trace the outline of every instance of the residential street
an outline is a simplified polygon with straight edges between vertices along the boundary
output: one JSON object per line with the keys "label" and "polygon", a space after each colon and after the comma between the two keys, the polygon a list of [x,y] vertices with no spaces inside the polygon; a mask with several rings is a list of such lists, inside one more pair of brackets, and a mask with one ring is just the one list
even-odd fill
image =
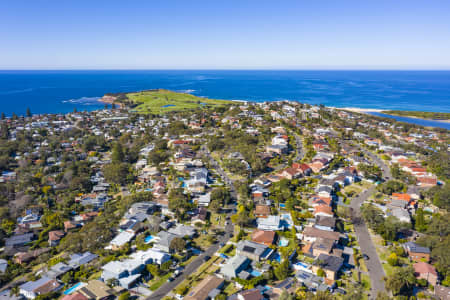
{"label": "residential street", "polygon": [[[174,281],[163,284],[160,288],[153,292],[151,296],[147,297],[147,300],[157,300],[161,299],[176,288],[179,284],[191,274],[195,273],[200,266],[205,262],[203,257],[207,256],[212,257],[214,253],[218,251],[220,247],[220,243],[226,244],[232,236],[234,231],[234,226],[230,220],[225,228],[225,234],[219,238],[217,242],[211,246],[198,257],[185,267],[181,275],[178,276]],[[237,198],[237,195],[232,182],[220,166],[211,156],[207,148],[202,146],[202,152],[210,159],[210,163],[219,174],[230,189],[232,204],[228,205],[228,208],[231,208],[227,215],[230,216],[233,214],[233,209],[236,205],[235,202]]]}
{"label": "residential street", "polygon": [[[365,191],[353,199],[350,206],[353,210],[353,220],[355,232],[360,246],[361,253],[367,255],[369,259],[365,259],[365,261],[371,281],[371,291],[370,298],[375,299],[378,292],[385,291],[385,288],[383,278],[385,275],[383,268],[368,230],[367,226],[361,216],[361,206],[376,190],[375,186]],[[380,158],[369,151],[362,149],[381,169],[383,173],[383,178],[391,178],[391,173],[389,167]]]}
{"label": "residential street", "polygon": [[360,247],[361,253],[367,255],[369,259],[365,259],[365,261],[371,281],[371,299],[374,299],[379,291],[385,291],[383,276],[385,276],[384,270],[379,259],[375,246],[372,241],[367,227],[361,216],[360,206],[368,197],[374,193],[376,187],[372,187],[353,199],[350,206],[353,210],[353,220],[355,232]]}

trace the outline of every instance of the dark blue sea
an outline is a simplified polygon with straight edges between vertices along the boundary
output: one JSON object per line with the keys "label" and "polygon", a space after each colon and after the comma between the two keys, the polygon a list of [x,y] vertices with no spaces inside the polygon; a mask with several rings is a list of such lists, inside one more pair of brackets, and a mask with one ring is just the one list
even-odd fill
{"label": "dark blue sea", "polygon": [[73,111],[75,107],[79,110],[92,110],[105,106],[96,100],[107,92],[127,92],[147,89],[162,88],[190,93],[211,98],[258,101],[293,100],[314,104],[323,104],[329,106],[450,112],[450,71],[229,71],[219,70],[141,71],[0,71],[0,110],[10,116],[13,112],[20,115],[24,115],[28,106],[33,113],[63,113]]}

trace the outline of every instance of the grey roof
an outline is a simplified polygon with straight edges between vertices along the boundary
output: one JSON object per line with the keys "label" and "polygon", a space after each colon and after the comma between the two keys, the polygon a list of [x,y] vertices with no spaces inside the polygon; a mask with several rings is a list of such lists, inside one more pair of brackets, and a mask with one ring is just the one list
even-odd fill
{"label": "grey roof", "polygon": [[408,242],[402,245],[404,246],[404,247],[408,252],[421,253],[429,254],[430,253],[430,249],[428,247],[424,247],[417,244],[413,242]]}
{"label": "grey roof", "polygon": [[32,239],[34,235],[33,233],[27,233],[19,235],[14,235],[11,237],[6,239],[5,242],[5,246],[9,246],[11,247],[24,245],[32,241]]}
{"label": "grey roof", "polygon": [[2,259],[0,259],[0,272],[3,273],[5,272],[8,266],[8,262],[6,260]]}
{"label": "grey roof", "polygon": [[42,286],[52,280],[52,279],[49,278],[44,276],[39,279],[35,281],[29,281],[19,286],[20,289],[31,292],[36,289]]}
{"label": "grey roof", "polygon": [[312,273],[306,271],[300,270],[296,272],[296,277],[297,281],[302,283],[307,287],[311,289],[314,289],[323,290],[323,288],[327,289],[326,285],[323,283],[324,281],[323,277],[320,277]]}
{"label": "grey roof", "polygon": [[317,217],[316,215],[315,223],[316,225],[328,227],[334,228],[335,226],[336,220],[334,217],[324,216],[318,215]]}
{"label": "grey roof", "polygon": [[318,258],[317,259],[320,263],[321,268],[332,271],[336,272],[342,267],[344,260],[342,257],[338,257],[324,254],[320,254]]}
{"label": "grey roof", "polygon": [[72,270],[72,267],[62,262],[60,262],[55,265],[51,267],[51,268],[46,274],[47,277],[55,279],[61,275],[64,274],[69,271]]}
{"label": "grey roof", "polygon": [[268,247],[265,245],[257,243],[252,241],[246,240],[241,240],[237,245],[237,249],[239,252],[243,252],[247,253],[261,257],[265,252]]}
{"label": "grey roof", "polygon": [[161,245],[168,247],[169,247],[172,240],[178,236],[169,232],[161,231],[156,235],[158,236],[160,240],[159,240],[158,244]]}
{"label": "grey roof", "polygon": [[139,202],[132,204],[132,205],[129,210],[129,213],[132,214],[143,213],[147,214],[150,213],[157,208],[157,204],[152,202]]}
{"label": "grey roof", "polygon": [[196,231],[194,227],[189,226],[181,224],[179,224],[174,228],[172,228],[167,231],[180,237],[188,236],[190,237],[194,235],[195,235]]}
{"label": "grey roof", "polygon": [[85,252],[81,254],[77,253],[73,254],[70,258],[71,258],[68,264],[74,268],[75,268],[81,265],[86,264],[95,259],[99,256],[95,254],[93,254],[90,252]]}
{"label": "grey roof", "polygon": [[228,277],[232,278],[237,276],[236,271],[237,271],[244,266],[248,265],[250,261],[247,257],[238,255],[235,255],[228,260],[226,264],[222,267],[221,272],[223,274]]}
{"label": "grey roof", "polygon": [[315,190],[318,192],[326,192],[331,193],[333,189],[329,186],[320,186]]}

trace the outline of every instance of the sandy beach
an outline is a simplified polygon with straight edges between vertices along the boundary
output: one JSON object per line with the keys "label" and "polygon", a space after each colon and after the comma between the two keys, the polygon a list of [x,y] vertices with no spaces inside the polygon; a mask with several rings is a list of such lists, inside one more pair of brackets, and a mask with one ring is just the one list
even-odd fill
{"label": "sandy beach", "polygon": [[333,107],[333,108],[341,110],[345,110],[354,112],[359,113],[380,112],[378,113],[380,113],[386,110],[378,109],[365,108],[349,107],[343,107],[345,108],[337,107]]}

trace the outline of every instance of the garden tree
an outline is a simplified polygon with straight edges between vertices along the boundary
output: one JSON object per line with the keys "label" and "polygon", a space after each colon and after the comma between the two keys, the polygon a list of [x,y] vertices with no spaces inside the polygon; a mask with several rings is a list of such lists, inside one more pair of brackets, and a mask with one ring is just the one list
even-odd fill
{"label": "garden tree", "polygon": [[221,206],[228,204],[230,200],[230,193],[228,189],[223,187],[215,187],[211,192],[211,201],[217,201],[220,205]]}
{"label": "garden tree", "polygon": [[231,217],[232,221],[241,227],[246,226],[249,222],[250,221],[249,214],[245,207],[246,206],[240,205],[237,213]]}
{"label": "garden tree", "polygon": [[283,280],[287,278],[289,275],[289,270],[290,272],[289,265],[289,261],[288,259],[284,259],[279,265],[274,268],[274,273],[275,277],[279,280]]}
{"label": "garden tree", "polygon": [[445,150],[442,150],[438,152],[433,152],[432,155],[429,155],[425,163],[427,167],[431,172],[435,174],[441,179],[446,181],[450,180],[450,156],[449,152]]}
{"label": "garden tree", "polygon": [[346,294],[344,295],[342,300],[349,300],[364,299],[366,294],[364,288],[361,284],[356,284],[358,283],[354,284],[351,284],[347,286],[346,287]]}
{"label": "garden tree", "polygon": [[235,183],[236,189],[240,197],[244,199],[247,199],[249,195],[250,191],[248,184],[245,182],[237,182]]}
{"label": "garden tree", "polygon": [[171,189],[168,196],[169,204],[169,209],[170,209],[175,212],[177,219],[183,219],[187,211],[192,208],[192,204],[189,201],[189,200],[188,196],[183,193],[183,189],[179,188],[174,188],[176,189]]}
{"label": "garden tree", "polygon": [[384,214],[382,210],[378,208],[371,204],[366,204],[361,207],[362,216],[365,221],[372,230],[381,235],[384,239],[393,241],[397,238],[397,233],[401,230],[409,228],[411,224],[400,222],[396,217],[390,216],[384,219]]}
{"label": "garden tree", "polygon": [[416,283],[416,279],[414,275],[414,270],[411,265],[407,267],[396,268],[391,276],[385,278],[385,284],[387,289],[393,293],[393,295],[406,294],[412,291],[412,286]]}
{"label": "garden tree", "polygon": [[290,294],[285,290],[283,290],[283,291],[279,297],[278,300],[295,300],[295,296],[294,296]]}
{"label": "garden tree", "polygon": [[117,184],[124,185],[128,182],[130,181],[129,175],[130,169],[130,165],[127,163],[121,162],[123,163],[112,163],[108,164],[103,167],[103,172],[105,179],[109,182]]}
{"label": "garden tree", "polygon": [[147,264],[146,266],[146,270],[154,277],[158,277],[161,273],[160,269],[159,268],[156,264]]}
{"label": "garden tree", "polygon": [[387,261],[389,264],[389,265],[393,266],[397,266],[399,264],[399,260],[396,254],[397,253],[391,253],[387,259]]}
{"label": "garden tree", "polygon": [[428,190],[423,192],[425,196],[430,198],[433,202],[433,204],[443,209],[450,210],[450,183],[449,183],[442,186],[436,186]]}
{"label": "garden tree", "polygon": [[147,218],[148,220],[148,228],[151,232],[156,233],[159,231],[159,227],[161,222],[161,217],[153,215]]}
{"label": "garden tree", "polygon": [[426,231],[426,235],[421,237],[417,239],[417,243],[423,246],[429,247],[431,250],[431,259],[435,261],[435,265],[438,271],[444,278],[450,275],[450,251],[447,250],[450,248],[450,214],[446,213],[448,214],[438,215],[433,217]]}
{"label": "garden tree", "polygon": [[177,252],[178,253],[182,252],[185,248],[186,247],[186,243],[183,239],[179,237],[175,237],[171,242],[169,248]]}
{"label": "garden tree", "polygon": [[148,161],[157,166],[161,163],[165,162],[169,157],[169,153],[165,150],[154,150],[148,154]]}
{"label": "garden tree", "polygon": [[389,195],[392,195],[392,193],[400,192],[406,189],[406,185],[403,182],[395,180],[390,180],[378,186],[377,189],[382,192]]}
{"label": "garden tree", "polygon": [[418,208],[416,213],[415,220],[415,229],[420,232],[421,232],[425,231],[426,227],[426,225],[424,217],[424,213],[422,208]]}
{"label": "garden tree", "polygon": [[209,205],[208,207],[211,211],[216,213],[220,211],[223,206],[222,205],[218,200],[212,200]]}
{"label": "garden tree", "polygon": [[27,107],[26,111],[26,115],[27,117],[31,117],[32,115],[31,111],[29,107]]}
{"label": "garden tree", "polygon": [[382,177],[382,172],[380,168],[378,166],[374,165],[366,164],[362,163],[358,165],[358,170],[363,173],[365,177],[375,180],[377,180]]}
{"label": "garden tree", "polygon": [[335,299],[333,295],[332,295],[327,291],[318,291],[316,292],[308,292],[305,299],[310,300],[333,300]]}
{"label": "garden tree", "polygon": [[377,293],[376,300],[390,300],[393,298],[389,297],[389,296],[386,292],[382,291],[380,291]]}
{"label": "garden tree", "polygon": [[121,163],[124,161],[125,157],[125,156],[122,144],[117,142],[118,143],[115,143],[112,149],[112,152],[111,157],[112,163]]}
{"label": "garden tree", "polygon": [[46,211],[41,219],[41,223],[51,229],[61,229],[63,226],[63,218],[61,214],[62,213],[57,212],[51,213],[50,211]]}
{"label": "garden tree", "polygon": [[129,291],[125,291],[125,292],[121,294],[118,298],[118,300],[127,300],[131,298],[130,292]]}

